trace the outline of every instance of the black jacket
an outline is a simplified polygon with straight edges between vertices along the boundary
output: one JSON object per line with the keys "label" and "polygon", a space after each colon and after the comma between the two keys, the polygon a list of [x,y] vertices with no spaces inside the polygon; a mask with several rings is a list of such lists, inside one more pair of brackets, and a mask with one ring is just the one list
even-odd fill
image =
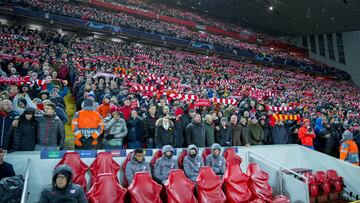
{"label": "black jacket", "polygon": [[[35,149],[36,141],[38,130],[38,123],[35,121],[20,120],[19,125],[19,126],[15,128],[11,126],[7,134],[7,139],[6,137],[4,148],[9,150],[9,152],[20,151],[32,151]],[[12,140],[12,142],[9,141]]]}
{"label": "black jacket", "polygon": [[144,133],[145,139],[150,138],[154,138],[155,136],[155,127],[157,126],[155,126],[157,119],[157,117],[152,117],[148,114],[144,120],[143,118]]}
{"label": "black jacket", "polygon": [[129,142],[139,141],[141,142],[144,135],[144,130],[143,123],[139,118],[135,119],[131,118],[128,122],[127,120],[127,127],[128,131],[127,140]]}
{"label": "black jacket", "polygon": [[179,121],[175,120],[173,121],[174,125],[174,129],[175,131],[174,136],[174,140],[173,147],[180,148],[184,147],[184,140],[185,128],[184,124],[185,124],[181,118]]}
{"label": "black jacket", "polygon": [[155,137],[155,143],[157,147],[161,148],[165,145],[173,145],[174,143],[174,132],[173,125],[172,121],[168,121],[170,122],[169,128],[166,130],[163,126],[163,119],[161,118],[156,122]]}
{"label": "black jacket", "polygon": [[185,130],[186,133],[185,134],[186,145],[194,144],[195,145],[198,147],[205,147],[206,145],[206,138],[205,127],[203,123],[197,123],[193,122],[188,124]]}
{"label": "black jacket", "polygon": [[232,138],[231,130],[230,126],[226,125],[225,129],[223,126],[219,126],[220,129],[216,131],[215,140],[215,142],[221,145],[222,146],[231,146],[232,142],[231,136]]}
{"label": "black jacket", "polygon": [[15,173],[12,165],[6,162],[2,162],[4,163],[0,165],[0,180],[7,177],[15,176]]}

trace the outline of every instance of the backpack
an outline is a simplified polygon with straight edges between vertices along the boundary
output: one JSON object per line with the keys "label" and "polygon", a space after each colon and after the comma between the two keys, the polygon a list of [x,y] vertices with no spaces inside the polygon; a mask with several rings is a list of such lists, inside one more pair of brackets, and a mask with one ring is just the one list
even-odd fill
{"label": "backpack", "polygon": [[16,176],[4,178],[1,180],[0,181],[0,203],[17,203],[21,201],[21,198],[24,185],[24,180],[22,176],[23,175],[16,175]]}

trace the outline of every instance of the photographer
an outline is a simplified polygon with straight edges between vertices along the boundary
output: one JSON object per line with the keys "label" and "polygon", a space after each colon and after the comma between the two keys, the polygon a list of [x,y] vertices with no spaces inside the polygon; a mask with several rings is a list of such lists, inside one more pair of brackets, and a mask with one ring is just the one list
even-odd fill
{"label": "photographer", "polygon": [[309,119],[304,119],[303,121],[303,125],[299,130],[298,136],[301,141],[302,145],[308,148],[313,149],[314,149],[313,144],[313,139],[316,137],[313,129],[311,128]]}

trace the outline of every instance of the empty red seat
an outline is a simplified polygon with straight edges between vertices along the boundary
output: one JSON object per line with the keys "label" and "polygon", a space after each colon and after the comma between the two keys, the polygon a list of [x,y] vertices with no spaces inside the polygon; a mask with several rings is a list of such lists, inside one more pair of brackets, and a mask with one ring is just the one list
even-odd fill
{"label": "empty red seat", "polygon": [[73,177],[72,181],[73,183],[81,185],[83,187],[84,191],[86,191],[87,183],[85,176],[86,173],[89,167],[80,159],[80,155],[76,152],[66,152],[63,157],[61,161],[57,164],[55,168],[60,165],[65,164],[72,168],[73,172]]}
{"label": "empty red seat", "polygon": [[278,195],[278,196],[273,197],[271,202],[274,203],[290,203],[290,201],[288,197],[282,195]]}
{"label": "empty red seat", "polygon": [[223,203],[226,201],[226,197],[223,191],[222,190],[222,183],[223,183],[219,176],[216,175],[210,166],[206,166],[202,167],[196,180],[197,188],[198,199],[200,203],[214,202],[219,203]]}
{"label": "empty red seat", "polygon": [[242,161],[241,157],[238,155],[236,153],[234,148],[228,148],[224,153],[224,157],[226,161],[226,164],[229,165],[240,165]]}
{"label": "empty red seat", "polygon": [[183,169],[183,161],[187,154],[187,150],[185,149],[184,148],[178,157],[178,165],[179,169]]}
{"label": "empty red seat", "polygon": [[[90,169],[92,176],[91,181],[91,185],[96,182],[96,178],[97,178],[99,174],[106,173],[110,173],[117,177],[117,174],[120,168],[119,164],[118,164],[113,160],[112,155],[111,153],[107,152],[100,152],[94,162],[91,164]],[[117,178],[116,179],[118,182]]]}
{"label": "empty red seat", "polygon": [[343,178],[338,176],[337,172],[334,170],[329,170],[326,172],[328,180],[330,181],[331,191],[332,192],[334,193],[335,192],[337,193],[342,191],[343,189]]}
{"label": "empty red seat", "polygon": [[155,165],[157,159],[161,158],[162,156],[162,150],[158,150],[154,155],[151,161],[150,160],[150,165],[152,168],[153,169]]}
{"label": "empty red seat", "polygon": [[123,203],[124,201],[127,190],[120,185],[117,181],[117,178],[111,173],[106,173],[102,174],[99,174],[94,184],[87,194],[88,199],[90,203],[99,203],[103,202],[110,203]]}
{"label": "empty red seat", "polygon": [[124,161],[121,166],[124,175],[123,176],[123,186],[126,187],[129,185],[127,180],[126,177],[126,166],[129,161],[131,161],[131,159],[134,153],[134,151],[131,151],[126,157]]}
{"label": "empty red seat", "polygon": [[203,152],[202,153],[202,158],[205,164],[207,156],[212,153],[211,150],[211,148],[204,148]]}
{"label": "empty red seat", "polygon": [[227,168],[223,178],[224,179],[225,189],[226,196],[229,203],[248,203],[252,196],[252,192],[250,190],[248,186],[249,177],[247,174],[243,173],[242,172],[239,165],[227,165]]}
{"label": "empty red seat", "polygon": [[153,180],[148,172],[139,172],[137,173],[136,173],[132,182],[129,186],[128,189],[131,199],[131,203],[145,203],[149,202],[156,203],[162,203],[160,196],[161,190],[162,190],[162,186]]}
{"label": "empty red seat", "polygon": [[168,180],[164,185],[167,193],[167,202],[170,203],[196,203],[198,202],[194,195],[194,192],[195,184],[187,178],[186,177],[183,170],[179,169],[175,169],[171,171],[169,175]]}
{"label": "empty red seat", "polygon": [[310,172],[307,172],[303,174],[308,180],[308,184],[309,192],[311,197],[317,197],[319,195],[318,186],[314,175]]}
{"label": "empty red seat", "polygon": [[272,189],[268,182],[269,176],[266,172],[261,169],[258,164],[254,163],[250,163],[247,169],[247,173],[250,178],[249,183],[249,187],[252,192],[255,199],[261,199],[267,201],[271,201],[272,197]]}
{"label": "empty red seat", "polygon": [[315,175],[316,180],[319,187],[320,193],[323,195],[329,194],[331,191],[330,187],[330,183],[325,172],[323,171],[317,171]]}

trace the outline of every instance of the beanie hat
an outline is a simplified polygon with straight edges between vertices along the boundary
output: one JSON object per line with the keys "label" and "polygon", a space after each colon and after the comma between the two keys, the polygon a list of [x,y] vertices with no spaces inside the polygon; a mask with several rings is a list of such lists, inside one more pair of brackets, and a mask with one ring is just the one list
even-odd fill
{"label": "beanie hat", "polygon": [[87,107],[93,107],[94,104],[92,100],[90,99],[85,99],[84,102],[84,108]]}
{"label": "beanie hat", "polygon": [[181,109],[180,107],[176,109],[175,112],[175,116],[183,115],[184,114],[184,110],[183,112],[182,107]]}
{"label": "beanie hat", "polygon": [[352,133],[348,130],[347,130],[342,134],[344,135],[342,135],[344,140],[352,140],[353,138],[353,133]]}

